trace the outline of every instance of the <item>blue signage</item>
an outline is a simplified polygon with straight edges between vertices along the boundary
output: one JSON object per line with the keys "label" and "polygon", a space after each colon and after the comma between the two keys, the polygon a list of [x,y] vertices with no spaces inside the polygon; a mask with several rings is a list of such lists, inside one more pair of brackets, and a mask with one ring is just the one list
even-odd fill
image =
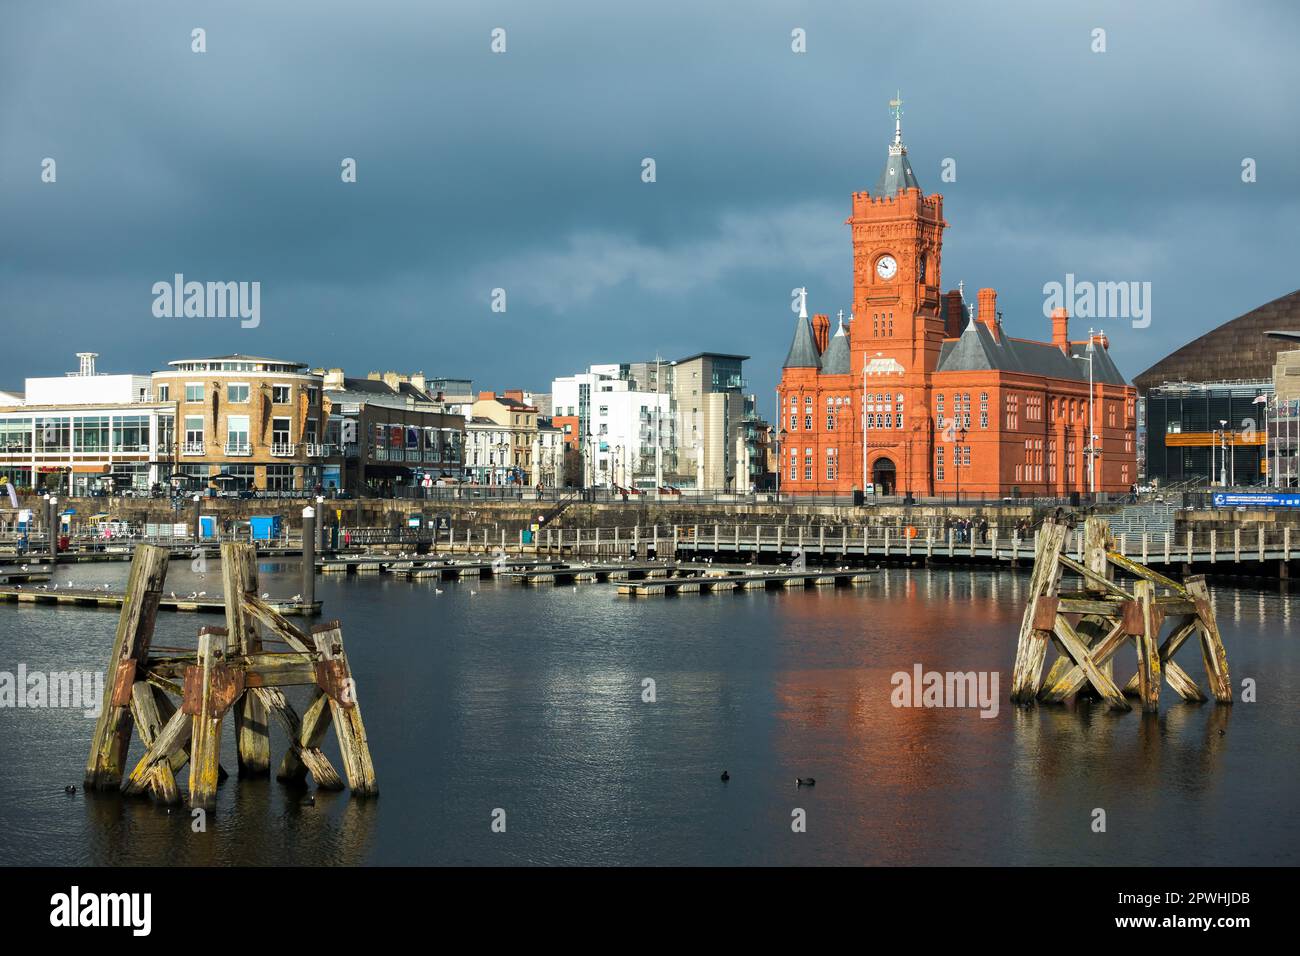
{"label": "blue signage", "polygon": [[1300,507],[1300,494],[1256,493],[1213,493],[1212,498],[1213,507]]}

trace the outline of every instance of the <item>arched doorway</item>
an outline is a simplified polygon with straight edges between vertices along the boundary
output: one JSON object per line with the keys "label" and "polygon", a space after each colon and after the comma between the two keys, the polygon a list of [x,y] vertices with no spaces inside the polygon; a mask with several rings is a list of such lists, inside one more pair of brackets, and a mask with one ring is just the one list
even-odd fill
{"label": "arched doorway", "polygon": [[879,489],[880,495],[889,496],[895,494],[896,488],[896,465],[889,457],[881,457],[876,460],[872,468],[872,481]]}

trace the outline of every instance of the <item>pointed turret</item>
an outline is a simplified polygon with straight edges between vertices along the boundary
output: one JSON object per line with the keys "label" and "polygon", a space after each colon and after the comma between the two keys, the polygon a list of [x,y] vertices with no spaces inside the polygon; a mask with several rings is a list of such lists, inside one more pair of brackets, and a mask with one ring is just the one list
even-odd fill
{"label": "pointed turret", "polygon": [[845,329],[843,311],[839,312],[839,327],[821,357],[821,374],[845,374],[851,370],[851,357],[849,336]]}
{"label": "pointed turret", "polygon": [[907,156],[907,149],[902,140],[901,131],[902,101],[901,94],[889,102],[896,121],[895,139],[889,146],[886,166],[870,194],[876,198],[892,197],[901,190],[911,188],[920,188]]}
{"label": "pointed turret", "polygon": [[808,318],[806,303],[806,289],[800,289],[800,308],[792,343],[783,366],[785,368],[820,368],[821,364],[818,350],[816,346],[813,331]]}

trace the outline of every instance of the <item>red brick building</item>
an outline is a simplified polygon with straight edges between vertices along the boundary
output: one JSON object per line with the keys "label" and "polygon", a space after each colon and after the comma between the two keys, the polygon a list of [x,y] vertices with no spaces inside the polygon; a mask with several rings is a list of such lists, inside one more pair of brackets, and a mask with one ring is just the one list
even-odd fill
{"label": "red brick building", "polygon": [[[779,387],[780,491],[798,494],[844,493],[871,485],[880,494],[1064,495],[1074,491],[1127,492],[1136,481],[1136,390],[1127,383],[1108,355],[1108,341],[1101,333],[1071,340],[1065,310],[1054,312],[1049,343],[1011,337],[1004,329],[994,288],[979,289],[977,303],[966,304],[962,290],[939,291],[944,220],[942,195],[921,193],[897,125],[884,172],[872,191],[852,194],[853,302],[848,323],[841,317],[833,336],[827,314],[807,317],[805,293]],[[1095,485],[1088,465],[1090,414],[1095,436]]]}

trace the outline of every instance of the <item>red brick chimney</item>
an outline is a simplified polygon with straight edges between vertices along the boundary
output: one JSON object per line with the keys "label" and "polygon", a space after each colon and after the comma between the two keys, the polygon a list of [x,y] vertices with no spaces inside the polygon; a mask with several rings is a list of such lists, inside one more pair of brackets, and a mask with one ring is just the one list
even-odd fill
{"label": "red brick chimney", "polygon": [[495,391],[480,391],[478,395],[478,400],[483,401],[492,400],[496,398]]}
{"label": "red brick chimney", "polygon": [[991,288],[983,288],[978,291],[978,320],[986,325],[995,340],[1000,340],[1000,326],[998,318],[996,305],[997,295],[996,290]]}
{"label": "red brick chimney", "polygon": [[963,328],[964,310],[961,291],[951,290],[945,294],[945,336],[951,338],[960,336]]}
{"label": "red brick chimney", "polygon": [[508,389],[504,391],[504,398],[523,403],[524,401],[523,391],[519,389]]}
{"label": "red brick chimney", "polygon": [[1052,311],[1051,317],[1052,321],[1052,343],[1058,347],[1068,356],[1070,352],[1070,345],[1068,335],[1068,323],[1069,315],[1067,309],[1058,307]]}
{"label": "red brick chimney", "polygon": [[829,329],[830,323],[829,316],[824,314],[814,314],[812,321],[812,325],[815,343],[819,353],[824,353],[829,343]]}

